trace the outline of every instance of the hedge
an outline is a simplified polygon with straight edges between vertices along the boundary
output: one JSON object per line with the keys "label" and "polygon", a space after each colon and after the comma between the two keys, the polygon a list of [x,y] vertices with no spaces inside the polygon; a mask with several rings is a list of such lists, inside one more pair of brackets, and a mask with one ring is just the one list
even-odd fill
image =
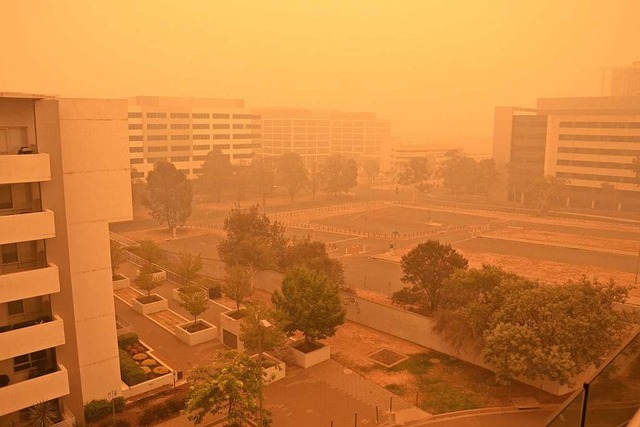
{"label": "hedge", "polygon": [[119,349],[120,367],[120,372],[122,381],[129,386],[132,386],[138,384],[147,380],[147,376],[140,366],[136,363],[126,351],[122,349]]}
{"label": "hedge", "polygon": [[[86,422],[95,422],[109,415],[112,411],[111,402],[105,399],[99,400],[92,400],[84,406],[84,414]],[[115,412],[119,413],[123,411],[125,403],[124,397],[118,397],[113,400],[113,403]]]}
{"label": "hedge", "polygon": [[118,346],[123,349],[127,349],[125,348],[137,342],[138,342],[139,338],[137,334],[133,333],[128,333],[130,334],[125,334],[119,337],[118,338]]}

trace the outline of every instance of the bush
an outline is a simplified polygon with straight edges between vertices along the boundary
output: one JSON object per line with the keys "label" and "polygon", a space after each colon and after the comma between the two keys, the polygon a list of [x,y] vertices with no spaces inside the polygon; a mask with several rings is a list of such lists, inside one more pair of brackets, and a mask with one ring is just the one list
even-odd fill
{"label": "bush", "polygon": [[142,361],[148,358],[148,356],[144,353],[139,353],[132,356],[133,360],[138,361]]}
{"label": "bush", "polygon": [[99,400],[93,400],[88,403],[84,406],[84,414],[86,422],[95,422],[103,418],[111,413],[111,406],[109,401],[105,399]]}
{"label": "bush", "polygon": [[147,376],[141,368],[129,355],[126,351],[119,349],[120,365],[120,372],[122,381],[129,386],[132,386],[138,384],[147,380]]}
{"label": "bush", "polygon": [[116,413],[119,413],[123,411],[125,406],[125,401],[124,397],[115,397],[117,398],[113,399],[114,408]]}
{"label": "bush", "polygon": [[125,334],[119,337],[118,338],[118,346],[123,349],[124,349],[138,342],[139,339],[137,334],[133,333],[128,333],[130,334]]}
{"label": "bush", "polygon": [[141,362],[141,365],[144,366],[150,367],[154,366],[158,364],[156,360],[149,358],[151,359],[147,359]]}
{"label": "bush", "polygon": [[171,418],[179,414],[182,409],[184,409],[186,399],[178,397],[174,397],[163,402],[147,408],[143,411],[138,421],[139,425],[143,426],[147,426],[163,420]]}
{"label": "bush", "polygon": [[208,288],[208,295],[209,299],[217,299],[222,297],[222,289],[220,285],[219,284],[215,284]]}
{"label": "bush", "polygon": [[142,413],[137,423],[141,426],[148,426],[152,424],[157,420],[156,409],[155,404],[154,406],[146,408]]}
{"label": "bush", "polygon": [[159,366],[153,369],[153,373],[157,375],[164,375],[170,372],[166,367],[162,366]]}

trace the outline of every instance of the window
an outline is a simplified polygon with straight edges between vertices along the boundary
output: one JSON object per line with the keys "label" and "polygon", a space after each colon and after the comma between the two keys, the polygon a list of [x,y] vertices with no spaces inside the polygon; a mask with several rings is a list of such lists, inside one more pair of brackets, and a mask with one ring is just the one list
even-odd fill
{"label": "window", "polygon": [[207,113],[193,113],[192,116],[195,119],[207,119],[209,118],[209,114]]}
{"label": "window", "polygon": [[171,151],[186,151],[190,150],[190,146],[172,146],[171,149]]}
{"label": "window", "polygon": [[230,137],[230,135],[226,134],[214,134],[212,138],[213,139],[229,139]]}
{"label": "window", "polygon": [[210,150],[210,145],[206,144],[202,145],[195,145],[193,146],[193,150]]}
{"label": "window", "polygon": [[148,135],[147,138],[148,141],[163,141],[167,140],[167,135]]}
{"label": "window", "polygon": [[131,178],[142,178],[144,177],[144,173],[143,172],[133,171],[131,173]]}
{"label": "window", "polygon": [[169,159],[173,162],[180,162],[189,161],[189,157],[187,156],[175,156],[177,157],[172,157]]}
{"label": "window", "polygon": [[229,129],[230,127],[230,125],[228,124],[213,124],[212,127],[214,129]]}
{"label": "window", "polygon": [[24,305],[23,300],[18,300],[16,301],[11,301],[7,303],[7,311],[9,316],[14,316],[24,314]]}
{"label": "window", "polygon": [[10,244],[0,245],[0,254],[2,258],[2,264],[17,263],[18,261],[18,249],[16,243],[12,243]]}
{"label": "window", "polygon": [[212,120],[213,119],[230,119],[229,114],[217,114],[215,113],[211,115]]}
{"label": "window", "polygon": [[171,135],[171,140],[187,140],[189,139],[189,135]]}
{"label": "window", "polygon": [[165,118],[167,117],[166,113],[147,113],[146,116],[148,118]]}
{"label": "window", "polygon": [[210,135],[208,134],[196,134],[194,135],[193,136],[193,140],[208,140],[210,139]]}
{"label": "window", "polygon": [[242,124],[233,124],[233,129],[243,129],[244,127],[244,125]]}
{"label": "window", "polygon": [[40,362],[47,360],[47,350],[41,350],[36,352],[20,356],[14,357],[14,372],[17,372],[34,368],[37,368]]}
{"label": "window", "polygon": [[[206,156],[193,156],[193,160],[196,161],[204,161],[206,158]],[[195,170],[194,168],[194,173],[196,173]]]}
{"label": "window", "polygon": [[640,136],[633,136],[611,135],[571,135],[561,134],[559,136],[559,140],[589,141],[599,141],[622,142],[640,142]]}
{"label": "window", "polygon": [[129,149],[130,153],[136,153],[143,152],[143,147],[130,147]]}
{"label": "window", "polygon": [[142,164],[144,160],[145,159],[139,158],[135,158],[137,159],[130,159],[130,164]]}
{"label": "window", "polygon": [[140,112],[129,112],[128,114],[128,118],[142,118],[142,113]]}
{"label": "window", "polygon": [[260,117],[259,115],[247,114],[233,114],[233,119],[260,119]]}
{"label": "window", "polygon": [[147,152],[162,152],[167,151],[167,146],[158,146],[156,147],[149,147],[147,148]]}
{"label": "window", "polygon": [[156,130],[161,129],[166,129],[167,127],[167,125],[165,124],[147,124],[147,129],[152,129]]}
{"label": "window", "polygon": [[11,187],[10,185],[0,185],[0,209],[10,209],[13,207]]}
{"label": "window", "polygon": [[171,124],[171,129],[189,129],[189,124]]}
{"label": "window", "polygon": [[210,128],[210,124],[206,123],[205,124],[201,124],[195,123],[197,124],[193,124],[193,129],[208,129]]}
{"label": "window", "polygon": [[214,145],[213,148],[216,149],[220,149],[218,150],[225,149],[230,149],[230,144],[221,144],[219,145]]}
{"label": "window", "polygon": [[142,124],[129,124],[128,126],[129,130],[141,130],[142,128]]}
{"label": "window", "polygon": [[233,155],[234,160],[235,159],[244,159],[251,158],[253,157],[253,153],[237,153]]}
{"label": "window", "polygon": [[189,113],[171,113],[170,116],[172,118],[189,118]]}
{"label": "window", "polygon": [[233,137],[233,139],[249,139],[253,138],[253,135],[249,134],[234,134]]}
{"label": "window", "polygon": [[249,143],[250,144],[235,144],[233,145],[234,149],[249,149],[253,147],[253,144]]}
{"label": "window", "polygon": [[129,137],[129,141],[143,141],[143,136],[141,135],[130,135]]}

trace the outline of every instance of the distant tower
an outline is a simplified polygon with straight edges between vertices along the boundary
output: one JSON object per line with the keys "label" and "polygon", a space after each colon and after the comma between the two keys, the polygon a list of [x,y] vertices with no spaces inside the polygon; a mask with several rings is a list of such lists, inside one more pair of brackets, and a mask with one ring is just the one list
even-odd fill
{"label": "distant tower", "polygon": [[602,96],[640,96],[640,61],[636,61],[631,66],[607,68],[603,70],[602,89]]}

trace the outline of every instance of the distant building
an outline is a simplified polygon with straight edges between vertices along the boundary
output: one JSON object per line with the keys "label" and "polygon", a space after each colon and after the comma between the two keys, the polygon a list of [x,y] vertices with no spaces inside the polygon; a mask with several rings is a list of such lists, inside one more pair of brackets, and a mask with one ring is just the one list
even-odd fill
{"label": "distant building", "polygon": [[380,162],[385,146],[389,145],[391,129],[390,122],[377,117],[375,113],[353,113],[325,110],[294,108],[259,108],[253,110],[256,115],[261,117],[262,129],[261,155],[268,157],[277,157],[287,152],[297,152],[303,159],[308,168],[313,162],[322,162],[332,154],[338,154],[355,159],[360,165],[370,158]]}
{"label": "distant building", "polygon": [[252,113],[244,107],[244,101],[239,99],[218,99],[171,97],[139,96],[129,100],[128,116],[130,161],[132,169],[131,175],[133,179],[145,178],[156,161],[165,160],[172,163],[190,179],[196,178],[201,169],[205,157],[211,150],[220,150],[233,164],[250,162],[260,145],[260,117]]}
{"label": "distant building", "polygon": [[[383,170],[391,172],[394,177],[407,166],[412,158],[428,158],[430,165],[436,171],[447,158],[446,155],[448,152],[458,150],[454,147],[446,148],[435,148],[431,145],[413,144],[399,144],[391,147],[388,163],[383,166]],[[471,157],[477,160],[487,159],[491,156],[487,154],[468,153],[462,152],[467,156]]]}
{"label": "distant building", "polygon": [[[494,127],[494,141],[493,156],[499,168],[509,168],[507,186],[503,190],[503,197],[519,201],[526,201],[529,183],[537,177],[554,176],[569,179],[571,192],[565,203],[575,206],[588,207],[603,207],[613,202],[609,200],[614,196],[619,209],[638,209],[640,202],[640,190],[632,165],[633,160],[640,155],[640,97],[585,97],[581,98],[560,98],[538,99],[537,109],[505,108],[496,108]],[[604,191],[603,186],[614,189],[614,194]]]}
{"label": "distant building", "polygon": [[608,68],[603,71],[602,86],[602,96],[640,96],[640,61],[638,61],[629,66]]}
{"label": "distant building", "polygon": [[41,401],[51,401],[62,413],[66,425],[84,424],[83,405],[92,400],[112,398],[121,394],[121,388],[110,261],[108,222],[132,219],[130,174],[127,150],[127,100],[67,99],[33,95],[0,93],[0,425],[22,425],[21,411]]}

